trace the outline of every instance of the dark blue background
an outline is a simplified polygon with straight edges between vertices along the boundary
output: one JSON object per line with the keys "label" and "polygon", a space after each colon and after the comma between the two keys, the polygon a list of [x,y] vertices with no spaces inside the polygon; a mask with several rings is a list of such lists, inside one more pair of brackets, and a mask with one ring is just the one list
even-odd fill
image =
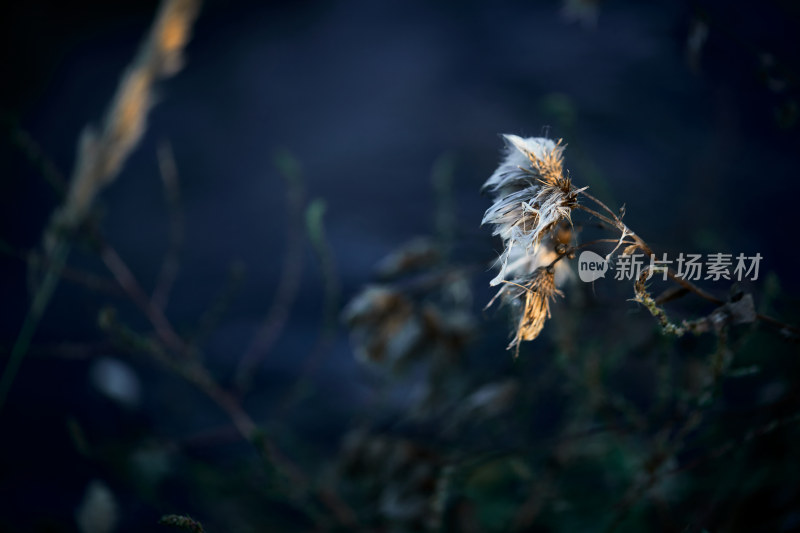
{"label": "dark blue background", "polygon": [[[563,137],[572,178],[615,206],[627,204],[627,221],[654,245],[668,251],[762,254],[761,276],[773,271],[781,281],[785,306],[797,301],[797,254],[793,235],[800,143],[797,113],[800,11],[790,2],[607,2],[601,4],[596,28],[564,20],[557,2],[400,1],[206,2],[186,53],[185,69],[160,86],[145,138],[102,201],[109,238],[146,286],[153,284],[167,241],[167,219],[155,152],[159,141],[171,141],[180,174],[187,229],[180,276],[167,312],[179,328],[191,326],[218,291],[233,260],[246,264],[245,289],[208,345],[209,364],[225,378],[273,298],[285,245],[285,186],[272,161],[275,149],[286,148],[300,161],[309,196],[326,200],[326,229],[346,299],[371,278],[375,262],[411,237],[432,232],[434,201],[429,174],[436,158],[447,152],[455,157],[454,193],[458,226],[457,259],[486,266],[500,246],[479,223],[490,201],[478,191],[499,160],[502,133]],[[86,124],[99,121],[156,8],[155,2],[28,2],[11,5],[1,25],[4,60],[2,111],[7,135],[1,151],[0,237],[19,250],[35,248],[57,200],[10,138],[15,127],[28,131],[65,175],[72,169],[78,136]],[[138,370],[146,384],[142,412],[121,414],[87,386],[87,360],[40,357],[35,352],[26,360],[1,418],[0,514],[37,516],[36,498],[41,498],[57,519],[69,516],[97,466],[72,459],[63,419],[75,415],[89,428],[123,437],[150,428],[174,437],[225,421],[213,407],[187,387],[146,364]],[[332,450],[352,414],[362,407],[368,389],[341,331],[334,349],[314,378],[319,396],[292,422]],[[319,270],[308,251],[301,290],[286,331],[261,373],[248,408],[266,418],[271,400],[283,393],[312,345],[321,323]],[[36,343],[97,340],[96,313],[107,298],[61,283],[37,335]],[[10,346],[27,308],[24,264],[2,256],[0,340]],[[694,72],[687,60],[686,41],[693,19],[707,20],[710,36]],[[488,300],[489,271],[476,276],[476,309]],[[77,251],[72,261],[101,272],[88,256]],[[164,398],[188,398],[163,409]]]}

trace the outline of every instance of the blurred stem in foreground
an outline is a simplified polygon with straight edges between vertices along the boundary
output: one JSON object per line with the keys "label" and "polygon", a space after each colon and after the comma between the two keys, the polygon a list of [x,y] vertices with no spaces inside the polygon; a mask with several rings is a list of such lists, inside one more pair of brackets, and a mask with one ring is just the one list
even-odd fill
{"label": "blurred stem in foreground", "polygon": [[52,296],[57,286],[60,275],[69,254],[70,248],[67,243],[61,242],[50,253],[50,263],[47,267],[46,273],[39,284],[26,317],[11,351],[10,356],[0,379],[0,409],[1,411],[23,359],[26,354],[37,327]]}
{"label": "blurred stem in foreground", "polygon": [[287,217],[286,248],[275,295],[266,316],[254,337],[238,362],[235,379],[237,391],[241,396],[248,391],[259,366],[266,358],[285,327],[292,306],[295,300],[302,277],[304,263],[303,258],[304,245],[303,214],[306,202],[305,186],[299,162],[286,149],[275,152],[273,159],[275,164],[286,183]]}
{"label": "blurred stem in foreground", "polygon": [[301,371],[291,388],[278,405],[278,409],[282,411],[288,408],[291,403],[299,398],[310,385],[309,377],[330,350],[335,339],[338,322],[340,291],[340,285],[332,247],[328,241],[325,233],[324,218],[326,207],[325,201],[319,197],[311,201],[306,211],[306,229],[308,237],[318,261],[323,283],[323,314],[320,332],[314,347],[306,358]]}
{"label": "blurred stem in foreground", "polygon": [[457,221],[454,197],[454,176],[456,165],[456,159],[453,153],[448,152],[441,155],[435,160],[431,173],[431,179],[436,198],[435,221],[435,233],[441,247],[443,259],[448,260],[453,248],[456,235]]}
{"label": "blurred stem in foreground", "polygon": [[197,0],[164,0],[147,38],[142,43],[138,54],[123,76],[100,130],[88,126],[81,135],[76,163],[63,204],[57,209],[44,233],[44,249],[49,263],[43,277],[36,285],[31,305],[11,352],[9,360],[0,379],[0,406],[1,410],[40,321],[56,288],[71,247],[68,239],[83,225],[97,196],[102,189],[114,181],[145,132],[147,115],[153,104],[153,88],[155,83],[176,73],[182,65],[182,50],[188,41],[191,27],[201,3]]}

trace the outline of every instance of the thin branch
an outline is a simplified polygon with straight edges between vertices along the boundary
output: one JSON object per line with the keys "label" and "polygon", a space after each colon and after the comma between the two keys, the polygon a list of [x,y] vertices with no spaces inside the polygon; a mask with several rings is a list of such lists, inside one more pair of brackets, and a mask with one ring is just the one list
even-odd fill
{"label": "thin branch", "polygon": [[74,342],[64,342],[37,344],[33,344],[29,346],[29,357],[45,357],[69,360],[86,360],[108,354],[111,347],[110,343],[106,341],[92,343]]}
{"label": "thin branch", "polygon": [[611,219],[591,208],[582,204],[578,204],[574,206],[575,209],[579,209],[586,212],[613,227],[619,229],[619,224],[615,220]]}
{"label": "thin branch", "polygon": [[[593,209],[584,205],[578,204],[574,208],[582,210],[614,227],[625,235],[626,232],[637,242],[633,243],[647,255],[653,255],[653,251],[645,241],[634,232],[606,205],[581,189],[580,193],[600,206],[604,210],[612,215],[613,219],[609,218]],[[704,299],[717,305],[724,305],[726,302],[716,297],[689,281],[679,277],[673,269],[669,268],[666,273],[670,279],[684,289]],[[800,335],[800,328],[780,321],[768,315],[757,313],[756,318],[795,336]],[[656,301],[652,300],[654,306]]]}
{"label": "thin branch", "polygon": [[691,282],[680,277],[677,274],[672,268],[669,268],[667,272],[668,278],[685,289],[690,291],[700,297],[718,305],[724,305],[724,301],[712,295]]}
{"label": "thin branch", "polygon": [[39,284],[33,297],[32,302],[13,346],[7,363],[0,377],[0,411],[1,411],[37,328],[46,308],[56,289],[61,273],[69,254],[70,248],[65,242],[56,243],[50,254],[50,260],[44,276]]}
{"label": "thin branch", "polygon": [[167,305],[171,291],[178,274],[180,263],[179,258],[183,240],[184,230],[184,219],[181,198],[179,176],[171,146],[168,142],[164,142],[159,145],[158,152],[158,162],[169,213],[169,239],[168,248],[163,260],[154,291],[151,298],[153,305],[163,310]]}
{"label": "thin branch", "polygon": [[68,187],[67,180],[35,139],[26,131],[18,127],[14,127],[11,135],[12,139],[17,146],[23,153],[33,166],[37,168],[41,176],[53,190],[59,199],[63,199]]}
{"label": "thin branch", "polygon": [[[116,295],[122,294],[120,288],[114,281],[87,271],[72,267],[65,266],[60,269],[60,275],[62,279],[82,286],[90,290]],[[24,252],[15,250],[12,246],[0,239],[0,253],[19,260],[27,264],[29,268],[33,268],[39,270],[43,267],[48,268],[53,266],[52,259],[42,254],[32,251]]]}
{"label": "thin branch", "polygon": [[618,213],[616,213],[610,209],[607,205],[589,193],[588,194],[585,187],[578,192],[599,206],[613,217],[618,223],[623,223]]}
{"label": "thin branch", "polygon": [[[579,245],[575,246],[574,249],[577,250],[589,247],[597,244],[606,243],[611,243],[616,244],[620,242],[619,239],[595,239],[597,240],[588,241]],[[622,244],[634,245],[638,243],[635,242],[627,241],[623,241]]]}
{"label": "thin branch", "polygon": [[436,236],[442,251],[442,255],[446,260],[452,251],[457,228],[458,228],[453,189],[453,178],[455,170],[455,156],[450,153],[444,153],[435,160],[431,173],[431,179],[436,198],[435,221]]}
{"label": "thin branch", "polygon": [[147,294],[143,290],[133,274],[126,264],[112,247],[106,243],[101,243],[100,254],[102,261],[113,275],[120,286],[133,302],[137,305],[153,326],[157,335],[166,346],[185,357],[189,355],[189,351],[187,345],[174,330],[164,314],[162,309],[154,305]]}
{"label": "thin branch", "polygon": [[311,494],[316,494],[337,520],[345,526],[354,527],[356,514],[336,494],[326,490],[318,490],[313,487],[310,479],[295,462],[283,453],[242,407],[235,395],[224,389],[220,385],[201,362],[201,358],[175,358],[163,348],[163,340],[159,338],[154,342],[139,335],[117,321],[113,310],[102,311],[100,320],[101,326],[126,344],[130,349],[148,354],[157,361],[194,385],[227,414],[238,434],[253,445],[265,460],[288,483],[284,490],[288,498],[313,516],[315,512],[307,506],[306,499]]}
{"label": "thin branch", "polygon": [[210,304],[198,320],[193,332],[189,336],[189,342],[195,346],[200,346],[222,320],[241,288],[245,275],[245,268],[243,263],[236,261],[231,264],[228,269],[228,274],[223,285],[212,299]]}
{"label": "thin branch", "polygon": [[296,297],[302,276],[303,266],[303,251],[304,237],[302,215],[305,202],[305,189],[298,164],[288,152],[281,152],[275,155],[275,163],[279,168],[287,186],[286,199],[287,210],[286,243],[287,247],[284,254],[281,273],[277,286],[277,291],[269,310],[259,329],[240,359],[236,370],[235,379],[237,390],[243,395],[251,385],[254,375],[267,356],[282,332],[288,319],[290,309]]}
{"label": "thin branch", "polygon": [[325,355],[329,353],[335,338],[338,324],[339,300],[340,287],[332,248],[326,239],[323,216],[326,207],[322,200],[318,199],[310,204],[306,212],[306,225],[309,238],[318,260],[323,282],[323,310],[322,323],[316,343],[310,354],[306,359],[294,384],[278,406],[282,410],[287,408],[292,399],[296,398],[303,385],[308,382],[309,376],[318,367]]}

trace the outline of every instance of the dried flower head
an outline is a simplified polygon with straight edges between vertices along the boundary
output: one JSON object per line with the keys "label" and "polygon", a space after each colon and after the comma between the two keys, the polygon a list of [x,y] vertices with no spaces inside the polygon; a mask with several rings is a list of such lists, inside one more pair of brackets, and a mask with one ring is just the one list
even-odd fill
{"label": "dried flower head", "polygon": [[525,139],[512,135],[504,135],[508,145],[505,159],[483,187],[495,192],[494,203],[485,213],[482,223],[495,225],[493,234],[501,236],[506,247],[500,258],[500,271],[490,284],[497,285],[515,274],[514,269],[509,266],[512,258],[516,260],[535,254],[544,240],[561,220],[570,220],[571,209],[577,202],[577,191],[563,171],[563,144],[544,138],[531,138]]}
{"label": "dried flower head", "polygon": [[550,316],[549,303],[555,294],[562,294],[556,288],[568,275],[569,269],[564,262],[557,262],[556,241],[562,239],[564,224],[571,225],[571,210],[577,203],[577,195],[582,189],[575,189],[563,167],[563,144],[546,138],[523,138],[513,135],[505,135],[506,151],[503,161],[483,186],[493,193],[494,204],[485,212],[482,224],[494,224],[493,234],[502,237],[504,249],[498,261],[500,268],[498,275],[491,282],[491,286],[502,285],[492,302],[499,297],[506,303],[513,304],[520,312],[517,332],[510,346],[518,346],[522,340],[532,340],[538,336],[546,319]]}
{"label": "dried flower head", "polygon": [[441,249],[437,242],[433,239],[425,237],[418,237],[405,244],[382,259],[376,268],[378,277],[386,280],[393,279],[431,267],[441,260]]}
{"label": "dried flower head", "polygon": [[436,451],[422,444],[403,437],[373,433],[358,428],[345,436],[339,455],[339,472],[343,479],[351,484],[353,491],[358,493],[376,512],[378,521],[384,524],[393,524],[391,531],[425,531],[438,530],[436,526],[439,520],[437,505],[438,492],[441,488],[440,480],[445,471],[444,460]]}
{"label": "dried flower head", "polygon": [[383,364],[394,367],[400,365],[412,355],[423,338],[424,328],[419,317],[415,312],[413,303],[399,291],[383,286],[369,286],[350,301],[343,311],[343,318],[351,330],[351,336],[356,349],[356,355],[361,361]]}
{"label": "dried flower head", "polygon": [[458,360],[464,347],[472,336],[474,329],[472,317],[467,312],[451,306],[441,306],[432,301],[420,302],[414,300],[399,289],[385,285],[375,285],[367,287],[355,296],[344,308],[342,316],[350,331],[351,340],[359,360],[401,372],[411,361],[429,359],[434,365]]}

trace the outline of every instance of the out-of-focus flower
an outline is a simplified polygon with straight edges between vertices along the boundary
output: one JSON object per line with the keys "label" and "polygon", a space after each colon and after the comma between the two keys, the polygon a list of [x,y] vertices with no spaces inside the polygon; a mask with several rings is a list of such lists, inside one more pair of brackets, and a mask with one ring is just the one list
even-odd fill
{"label": "out-of-focus flower", "polygon": [[436,242],[432,238],[420,237],[410,241],[381,260],[376,269],[378,276],[384,279],[391,279],[430,267],[436,264],[442,257]]}
{"label": "out-of-focus flower", "polygon": [[93,480],[87,487],[84,497],[76,513],[76,522],[81,533],[110,533],[115,530],[118,522],[118,506],[113,494],[106,484],[98,480]]}
{"label": "out-of-focus flower", "polygon": [[350,329],[352,342],[355,348],[357,357],[364,362],[380,364],[395,367],[408,360],[422,340],[424,331],[423,324],[419,316],[415,314],[411,300],[399,291],[385,286],[368,286],[348,303],[343,311],[343,318]]}
{"label": "out-of-focus flower", "polygon": [[357,357],[363,362],[376,364],[396,369],[413,360],[428,356],[434,359],[446,358],[450,355],[459,353],[471,336],[474,325],[473,317],[460,309],[444,311],[432,303],[418,303],[395,287],[373,285],[365,288],[346,305],[343,311],[343,318],[350,330],[352,343],[355,348]]}
{"label": "out-of-focus flower", "polygon": [[474,330],[474,321],[470,312],[471,292],[463,270],[444,263],[440,248],[434,239],[421,237],[413,240],[395,250],[378,263],[376,270],[383,283],[367,286],[354,296],[343,309],[342,318],[350,331],[351,340],[357,356],[361,361],[396,371],[405,369],[410,362],[426,360],[431,368],[449,365],[457,360]]}
{"label": "out-of-focus flower", "polygon": [[339,474],[349,482],[359,487],[359,491],[371,507],[376,508],[378,521],[392,524],[399,531],[432,531],[437,521],[437,497],[443,470],[443,461],[437,453],[411,440],[393,436],[372,434],[360,428],[345,435],[339,458]]}
{"label": "out-of-focus flower", "polygon": [[[410,417],[416,419],[432,419],[446,412],[461,394],[464,384],[459,368],[464,364],[466,349],[476,330],[472,307],[472,293],[466,270],[446,261],[438,243],[432,239],[416,239],[381,261],[378,272],[384,279],[383,284],[367,286],[354,296],[342,311],[342,318],[350,332],[350,339],[357,358],[375,372],[391,380],[387,383],[403,388],[402,401],[408,403]],[[402,380],[408,378],[416,379],[410,394]]]}
{"label": "out-of-focus flower", "polygon": [[138,406],[141,398],[141,386],[140,381],[135,372],[127,365],[121,361],[111,358],[101,358],[92,365],[90,372],[90,378],[94,386],[102,393],[113,400],[128,408],[134,408]]}

